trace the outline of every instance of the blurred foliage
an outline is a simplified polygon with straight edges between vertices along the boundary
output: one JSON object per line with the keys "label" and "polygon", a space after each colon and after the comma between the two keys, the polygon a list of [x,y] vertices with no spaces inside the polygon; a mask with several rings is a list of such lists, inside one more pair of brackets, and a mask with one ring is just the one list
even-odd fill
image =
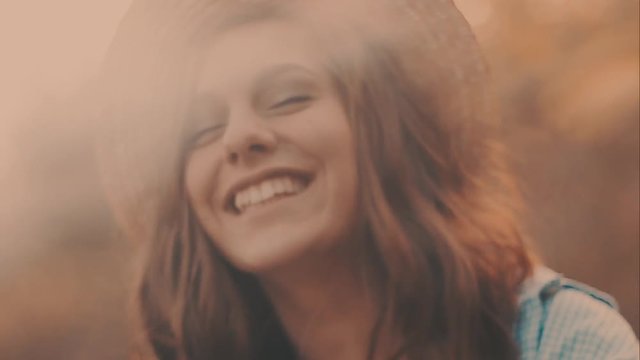
{"label": "blurred foliage", "polygon": [[640,269],[639,190],[639,115],[640,93],[639,86],[639,3],[632,0],[588,0],[579,2],[555,0],[460,0],[459,5],[472,23],[492,69],[498,96],[501,101],[505,134],[519,175],[529,208],[527,220],[532,240],[545,262],[557,270],[613,294],[618,300],[623,314],[639,333],[639,273]]}

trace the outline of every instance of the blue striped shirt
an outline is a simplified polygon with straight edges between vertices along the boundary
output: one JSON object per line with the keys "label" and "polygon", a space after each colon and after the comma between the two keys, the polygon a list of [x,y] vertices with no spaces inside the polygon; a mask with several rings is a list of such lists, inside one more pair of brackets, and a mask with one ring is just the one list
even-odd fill
{"label": "blue striped shirt", "polygon": [[522,360],[640,360],[638,340],[632,329],[617,311],[617,305],[611,297],[586,285],[568,279],[545,267],[537,267],[532,276],[522,284],[519,295],[519,315],[514,328],[514,336],[520,347]]}

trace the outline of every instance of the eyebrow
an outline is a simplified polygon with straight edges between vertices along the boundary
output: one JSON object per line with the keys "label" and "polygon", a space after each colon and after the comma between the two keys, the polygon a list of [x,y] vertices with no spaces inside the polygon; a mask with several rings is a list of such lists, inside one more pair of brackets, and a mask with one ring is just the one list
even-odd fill
{"label": "eyebrow", "polygon": [[254,87],[256,93],[260,93],[266,88],[276,79],[285,74],[294,73],[298,73],[304,75],[308,77],[315,77],[319,75],[312,70],[306,67],[299,65],[291,63],[286,63],[271,67],[267,70],[262,73],[255,82]]}

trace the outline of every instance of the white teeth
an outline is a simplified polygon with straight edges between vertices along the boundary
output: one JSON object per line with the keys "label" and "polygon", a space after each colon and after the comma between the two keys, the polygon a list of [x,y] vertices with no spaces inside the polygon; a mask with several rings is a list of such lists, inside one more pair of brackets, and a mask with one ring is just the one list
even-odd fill
{"label": "white teeth", "polygon": [[233,203],[238,211],[244,211],[247,207],[261,203],[274,197],[274,196],[288,194],[296,194],[302,191],[307,186],[300,180],[286,176],[268,179],[258,184],[253,185],[236,193],[233,199]]}
{"label": "white teeth", "polygon": [[272,183],[276,194],[282,193],[285,191],[285,187],[283,179],[279,178],[277,179],[273,179]]}
{"label": "white teeth", "polygon": [[261,201],[262,196],[260,191],[258,187],[256,186],[250,188],[250,199],[249,203],[252,204],[256,204]]}
{"label": "white teeth", "polygon": [[293,180],[290,178],[284,178],[283,181],[284,186],[284,190],[287,192],[291,192],[295,191],[293,183]]}
{"label": "white teeth", "polygon": [[274,188],[271,181],[266,181],[261,184],[260,185],[261,194],[263,199],[267,199],[273,197],[274,193]]}
{"label": "white teeth", "polygon": [[234,200],[234,204],[236,208],[236,209],[240,209],[241,204],[242,206],[243,201],[241,200],[241,196],[237,195]]}

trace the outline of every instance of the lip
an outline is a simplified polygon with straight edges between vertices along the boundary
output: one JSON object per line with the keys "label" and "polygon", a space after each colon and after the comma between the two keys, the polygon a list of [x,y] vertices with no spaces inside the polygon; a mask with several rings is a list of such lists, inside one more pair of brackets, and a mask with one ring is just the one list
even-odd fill
{"label": "lip", "polygon": [[252,185],[257,184],[269,178],[281,176],[291,176],[303,178],[306,184],[310,184],[313,180],[314,176],[312,172],[300,169],[284,167],[279,167],[277,168],[270,168],[242,178],[231,185],[225,194],[222,205],[225,211],[230,212],[237,215],[238,213],[234,206],[232,204],[233,196],[239,191]]}

